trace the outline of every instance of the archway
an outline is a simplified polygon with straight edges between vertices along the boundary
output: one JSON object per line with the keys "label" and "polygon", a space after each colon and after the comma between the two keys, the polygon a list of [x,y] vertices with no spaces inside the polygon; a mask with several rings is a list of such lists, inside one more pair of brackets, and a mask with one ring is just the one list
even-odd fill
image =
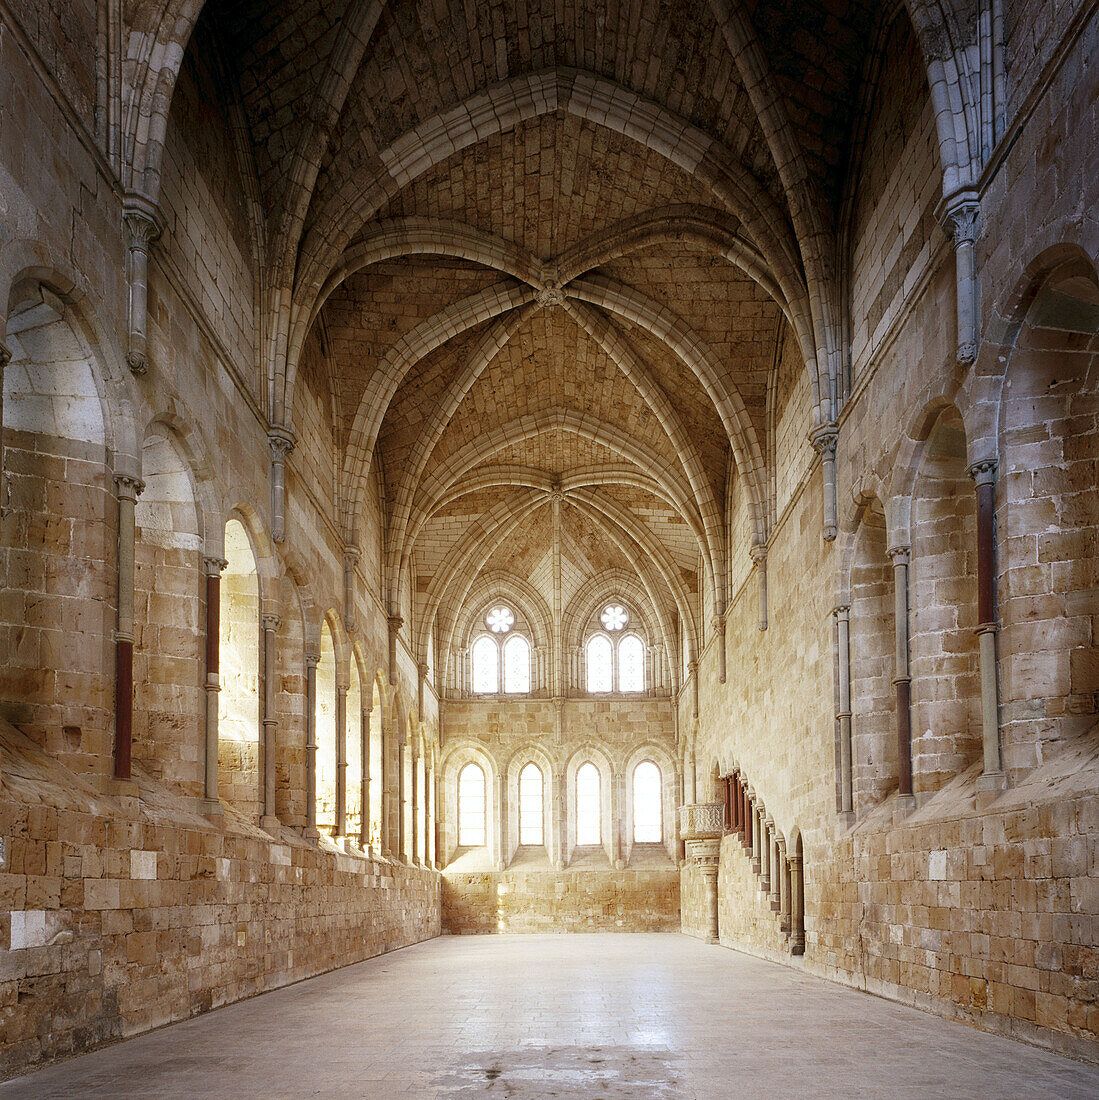
{"label": "archway", "polygon": [[321,625],[320,658],[316,671],[316,823],[319,830],[333,836],[336,829],[336,703],[337,678],[335,649],[330,624],[326,621]]}
{"label": "archway", "polygon": [[853,786],[856,811],[861,814],[880,802],[898,784],[898,771],[893,682],[894,671],[895,623],[893,569],[887,553],[886,519],[880,502],[874,497],[863,505],[856,534],[850,577],[851,609],[851,682],[853,745]]}
{"label": "archway", "polygon": [[71,307],[38,281],[24,281],[13,289],[5,332],[11,359],[3,370],[2,440],[0,487],[5,522],[0,528],[0,574],[13,597],[0,603],[0,712],[52,755],[79,773],[95,769],[94,760],[109,756],[113,739],[113,616],[90,608],[85,599],[99,600],[103,609],[117,607],[116,542],[118,508],[107,460],[108,424],[93,353],[73,322]]}
{"label": "archway", "polygon": [[228,563],[222,575],[219,630],[220,636],[220,691],[218,695],[218,790],[221,798],[246,815],[257,815],[263,810],[260,795],[260,612],[258,575],[255,557],[247,531],[239,519],[231,518],[225,525],[225,557]]}
{"label": "archway", "polygon": [[139,643],[135,648],[133,746],[134,759],[167,783],[195,797],[203,794],[202,726],[194,719],[203,710],[203,626],[200,597],[203,581],[201,570],[202,533],[190,469],[171,430],[155,424],[146,437],[142,452],[142,477],[146,485],[135,507],[134,615]]}

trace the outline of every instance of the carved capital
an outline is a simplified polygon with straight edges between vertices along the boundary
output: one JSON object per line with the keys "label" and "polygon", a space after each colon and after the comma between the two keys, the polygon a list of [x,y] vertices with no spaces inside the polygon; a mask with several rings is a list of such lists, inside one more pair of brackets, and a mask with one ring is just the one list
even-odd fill
{"label": "carved capital", "polygon": [[841,604],[833,607],[832,614],[837,620],[845,620],[849,618],[850,612],[850,605],[845,605]]}
{"label": "carved capital", "polygon": [[277,631],[281,621],[279,616],[272,613],[262,615],[261,620],[263,631]]}
{"label": "carved capital", "polygon": [[123,223],[126,230],[128,246],[131,250],[147,251],[149,244],[160,236],[161,230],[159,212],[155,203],[146,196],[138,192],[127,192],[123,202]]}
{"label": "carved capital", "polygon": [[389,615],[387,618],[387,622],[390,632],[395,633],[399,632],[404,622],[402,615]]}
{"label": "carved capital", "polygon": [[282,426],[272,426],[268,431],[267,435],[269,448],[273,462],[281,463],[285,461],[286,455],[293,451],[296,443],[296,435],[289,429]]}
{"label": "carved capital", "polygon": [[836,424],[829,424],[814,429],[809,436],[809,441],[816,451],[826,460],[834,460],[838,442],[838,430]]}
{"label": "carved capital", "polygon": [[221,572],[227,567],[228,563],[227,559],[214,556],[203,556],[202,561],[203,571],[206,576],[215,576],[220,577]]}
{"label": "carved capital", "polygon": [[146,484],[141,479],[131,475],[116,475],[114,479],[116,487],[116,495],[119,500],[126,500],[134,502],[144,489]]}
{"label": "carved capital", "polygon": [[974,244],[979,233],[980,205],[976,198],[967,193],[946,208],[943,218],[944,228],[953,236],[955,248],[968,244]]}
{"label": "carved capital", "polygon": [[767,559],[768,549],[766,545],[757,544],[752,546],[749,552],[751,560],[758,566],[764,565]]}
{"label": "carved capital", "polygon": [[719,613],[715,613],[712,618],[711,623],[714,633],[722,636],[725,632],[726,622],[724,614]]}
{"label": "carved capital", "polygon": [[999,461],[994,458],[976,460],[968,466],[967,472],[976,485],[994,484]]}
{"label": "carved capital", "polygon": [[899,565],[908,566],[910,559],[910,546],[894,546],[887,549],[887,554],[891,559],[895,566]]}
{"label": "carved capital", "polygon": [[306,652],[304,658],[307,669],[311,668],[314,669],[319,665],[321,658],[320,654],[315,652]]}

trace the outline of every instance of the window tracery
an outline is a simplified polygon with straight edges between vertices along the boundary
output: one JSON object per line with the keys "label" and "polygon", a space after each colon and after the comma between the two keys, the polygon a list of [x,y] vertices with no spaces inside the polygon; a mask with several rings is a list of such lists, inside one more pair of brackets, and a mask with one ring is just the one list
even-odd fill
{"label": "window tracery", "polygon": [[532,649],[530,641],[516,626],[517,619],[514,610],[506,604],[499,603],[491,606],[481,619],[482,629],[475,638],[470,649],[471,667],[471,686],[474,694],[529,694],[532,689]]}

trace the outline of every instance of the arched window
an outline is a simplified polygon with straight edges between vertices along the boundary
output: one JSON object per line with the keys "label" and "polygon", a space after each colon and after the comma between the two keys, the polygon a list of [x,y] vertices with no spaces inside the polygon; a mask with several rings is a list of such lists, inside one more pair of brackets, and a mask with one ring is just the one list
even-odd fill
{"label": "arched window", "polygon": [[519,776],[519,844],[539,846],[544,844],[543,776],[538,766],[531,762],[524,766]]}
{"label": "arched window", "polygon": [[499,689],[499,650],[495,640],[484,634],[474,642],[472,649],[472,684],[474,693],[495,694]]}
{"label": "arched window", "polygon": [[460,771],[458,781],[458,843],[460,847],[482,847],[486,845],[485,777],[481,768],[476,763],[468,763]]}
{"label": "arched window", "polygon": [[531,647],[526,638],[520,635],[514,635],[505,642],[503,649],[504,663],[504,693],[529,693],[531,686]]}
{"label": "arched window", "polygon": [[599,845],[601,841],[601,818],[600,777],[598,769],[590,761],[580,767],[576,774],[576,800],[577,846]]}
{"label": "arched window", "polygon": [[652,761],[644,761],[635,767],[633,779],[633,838],[635,843],[659,843],[662,839],[662,783],[660,769]]}
{"label": "arched window", "polygon": [[644,690],[645,671],[644,662],[644,645],[637,635],[632,634],[623,638],[618,645],[618,661],[619,691],[624,692],[639,692]]}
{"label": "arched window", "polygon": [[613,648],[610,640],[606,635],[598,634],[589,639],[586,649],[586,672],[587,690],[592,693],[609,692],[613,690]]}

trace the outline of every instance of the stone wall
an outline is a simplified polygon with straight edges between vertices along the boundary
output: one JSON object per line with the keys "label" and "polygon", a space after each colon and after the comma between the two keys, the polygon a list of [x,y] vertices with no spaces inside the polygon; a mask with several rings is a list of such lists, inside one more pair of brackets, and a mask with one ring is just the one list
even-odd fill
{"label": "stone wall", "polygon": [[680,926],[680,872],[671,863],[666,869],[606,871],[590,869],[558,871],[448,872],[442,876],[442,931],[454,934],[487,933],[650,932],[676,932]]}
{"label": "stone wall", "polygon": [[143,772],[108,796],[39,751],[30,740],[0,725],[3,777],[0,801],[0,834],[4,847],[0,891],[0,1076],[12,1076],[41,1061],[131,1035],[439,934],[439,879],[433,871],[345,854],[328,845],[309,845],[288,830],[270,837],[230,812],[221,828],[190,812],[186,803]]}

